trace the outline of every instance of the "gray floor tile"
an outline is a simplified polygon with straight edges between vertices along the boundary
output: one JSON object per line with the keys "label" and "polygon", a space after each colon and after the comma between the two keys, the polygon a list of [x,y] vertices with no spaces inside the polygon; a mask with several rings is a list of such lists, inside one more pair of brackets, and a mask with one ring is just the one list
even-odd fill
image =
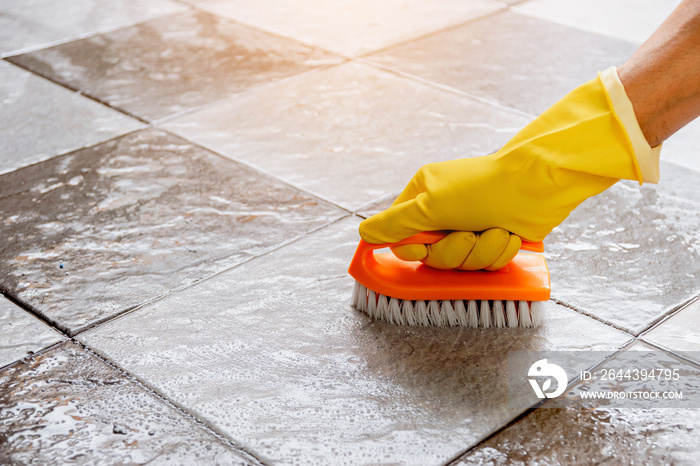
{"label": "gray floor tile", "polygon": [[3,123],[0,127],[0,173],[5,172],[64,153],[101,142],[142,127],[141,123],[95,102],[36,76],[4,61],[0,61],[0,119]]}
{"label": "gray floor tile", "polygon": [[503,6],[493,2],[478,0],[449,0],[438,2],[426,2],[419,0],[386,0],[379,2],[368,0],[352,0],[340,2],[329,2],[321,0],[306,1],[272,0],[260,0],[253,2],[242,0],[224,0],[206,4],[203,8],[218,15],[224,16],[336,52],[350,56],[354,56],[373,51],[496,11]]}
{"label": "gray floor tile", "polygon": [[419,167],[428,162],[492,153],[526,123],[526,119],[360,64],[348,63],[272,87],[251,91],[238,97],[170,121],[164,127],[237,160],[242,160],[293,184],[350,209],[356,209],[372,201],[402,189]]}
{"label": "gray floor tile", "polygon": [[552,280],[552,296],[562,300],[635,333],[639,332],[669,310],[689,299],[700,291],[700,193],[697,188],[700,178],[700,174],[671,164],[661,163],[661,184],[640,186],[632,182],[620,182],[604,193],[583,203],[545,241]]}
{"label": "gray floor tile", "polygon": [[0,439],[0,464],[227,464],[244,465],[259,464],[254,458],[224,442],[201,426],[128,379],[124,375],[73,343],[65,343],[60,346],[0,372]]}
{"label": "gray floor tile", "polygon": [[[697,325],[700,318],[700,300],[695,301],[667,320],[663,322],[644,335],[645,340],[671,350],[679,352],[700,352],[700,330]],[[692,357],[696,355],[692,354],[687,357]]]}
{"label": "gray floor tile", "polygon": [[306,71],[320,65],[338,61],[339,59],[309,47],[254,30],[205,13],[188,12],[144,23],[139,25],[24,55],[10,58],[14,62],[132,114],[152,120],[227,97],[252,87]]}
{"label": "gray floor tile", "polygon": [[550,303],[547,308],[547,324],[537,329],[408,328],[374,321],[349,307],[352,280],[345,271],[357,243],[358,219],[345,219],[303,239],[181,292],[82,334],[77,337],[203,419],[273,464],[441,464],[515,416],[524,407],[508,408],[505,370],[508,350],[613,350],[629,339],[627,335],[573,311]]}
{"label": "gray floor tile", "polygon": [[28,0],[17,2],[11,0],[0,3],[0,56],[16,53],[29,49],[35,49],[52,43],[66,41],[107,30],[132,24],[186,9],[182,5],[170,0],[154,0],[146,2],[135,0],[59,0],[55,1],[39,0]]}
{"label": "gray floor tile", "polygon": [[528,14],[574,27],[640,44],[654,31],[680,2],[680,0],[649,0],[621,1],[613,2],[606,0],[589,0],[582,2],[575,0],[530,0],[521,4],[516,11]]}
{"label": "gray floor tile", "polygon": [[2,341],[0,341],[0,368],[58,342],[62,341],[64,337],[36,318],[0,295],[0,329],[2,329]]}
{"label": "gray floor tile", "polygon": [[[690,465],[695,464],[700,453],[700,410],[684,408],[636,408],[591,405],[581,408],[540,408],[505,429],[483,443],[456,462],[454,466],[481,465],[516,465],[533,464],[556,465],[587,464],[657,464]],[[631,350],[638,348],[650,350],[646,345],[636,344]],[[680,360],[676,360],[679,367],[687,364]]]}
{"label": "gray floor tile", "polygon": [[338,209],[240,165],[163,132],[147,130],[29,167],[0,177],[3,195],[0,199],[0,224],[3,230],[3,240],[0,244],[0,289],[39,312],[63,329],[71,333],[120,311],[173,289],[193,282],[346,215]]}
{"label": "gray floor tile", "polygon": [[613,65],[620,65],[637,49],[634,44],[578,30],[530,17],[504,12],[497,15],[380,53],[369,58],[377,63],[470,93],[536,115],[543,111],[575,87],[595,77],[597,72]]}

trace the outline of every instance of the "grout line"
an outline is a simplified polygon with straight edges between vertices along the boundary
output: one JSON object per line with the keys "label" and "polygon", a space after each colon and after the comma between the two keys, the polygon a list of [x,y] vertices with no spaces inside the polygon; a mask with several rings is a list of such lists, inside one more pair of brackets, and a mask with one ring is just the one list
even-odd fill
{"label": "grout line", "polygon": [[373,200],[353,210],[353,214],[363,219],[368,218],[364,215],[360,213],[364,210],[367,210],[371,208],[375,205],[386,201],[390,199],[394,199],[398,196],[400,192],[393,192],[380,197]]}
{"label": "grout line", "polygon": [[5,365],[0,367],[0,372],[3,372],[21,364],[26,364],[31,360],[57,349],[61,346],[71,343],[78,346],[87,352],[93,357],[120,373],[124,378],[160,401],[170,408],[174,410],[179,414],[202,428],[223,443],[239,452],[247,455],[260,465],[265,465],[263,461],[245,447],[218,430],[214,427],[190,413],[182,406],[162,394],[137,377],[122,368],[114,362],[97,352],[81,341],[66,336],[65,340],[57,342],[31,354]]}
{"label": "grout line", "polygon": [[[77,148],[42,159],[4,172],[0,172],[0,177],[16,172],[20,170],[70,155],[76,152],[84,150],[92,149],[99,145],[109,143],[121,138],[126,137],[138,132],[147,130],[150,126],[148,127],[143,127],[134,129],[121,134],[116,135],[104,140],[92,144]],[[0,199],[4,199],[1,195]]]}
{"label": "grout line", "polygon": [[277,245],[259,254],[247,258],[237,263],[228,266],[205,277],[199,279],[191,283],[185,284],[167,291],[166,292],[104,318],[98,321],[90,323],[71,334],[72,338],[139,310],[149,305],[162,300],[172,295],[183,291],[207,281],[250,262],[275,252],[280,249],[303,239],[343,220],[353,216],[350,214],[346,214],[318,227]]}
{"label": "grout line", "polygon": [[181,135],[166,128],[158,127],[153,128],[162,131],[189,143],[198,148],[204,150],[220,157],[227,161],[241,165],[248,168],[267,179],[282,184],[307,195],[315,199],[323,202],[339,209],[348,214],[354,213],[352,210],[345,207],[320,195],[291,183],[248,162],[234,157],[225,155],[216,149],[210,147]]}
{"label": "grout line", "polygon": [[316,49],[329,54],[341,57],[347,60],[353,59],[353,56],[344,54],[344,53],[328,49],[316,44],[310,42],[306,42],[298,38],[286,35],[273,29],[269,29],[262,26],[246,22],[240,19],[232,18],[228,16],[213,12],[202,7],[212,4],[218,3],[219,0],[209,0],[192,6],[201,13],[210,15],[222,20],[229,21],[243,27],[270,35],[282,39],[286,40],[308,47]]}
{"label": "grout line", "polygon": [[645,335],[661,325],[674,316],[689,307],[697,301],[700,300],[700,293],[683,302],[677,305],[672,307],[665,313],[658,317],[648,324],[646,328],[639,332],[638,336],[641,338]]}
{"label": "grout line", "polygon": [[413,42],[417,42],[440,34],[466,26],[473,23],[493,17],[510,10],[510,6],[496,1],[487,0],[483,3],[491,3],[497,10],[487,12],[464,20],[456,23],[447,25],[439,29],[398,41],[381,47],[377,49],[354,56],[355,59],[362,59],[374,55],[386,52],[390,50],[404,46]]}
{"label": "grout line", "polygon": [[578,313],[595,320],[605,325],[613,328],[624,333],[633,337],[633,338],[637,338],[639,334],[635,334],[629,331],[618,326],[612,322],[602,318],[588,311],[579,308],[574,305],[551,296],[550,300],[557,304],[572,310]]}
{"label": "grout line", "polygon": [[[537,402],[515,417],[502,425],[467,449],[460,453],[444,464],[446,466],[452,466],[457,465],[460,459],[471,454],[488,441],[522,420],[534,412],[548,402],[553,403],[552,399],[548,398]],[[634,339],[623,344],[620,348],[613,350],[609,354],[599,361],[594,363],[583,370],[593,371],[608,361],[609,361],[626,350],[638,340]],[[567,391],[580,381],[580,374],[574,377],[567,385]]]}
{"label": "grout line", "polygon": [[58,81],[53,80],[51,77],[32,69],[28,68],[22,64],[5,59],[2,59],[19,68],[29,72],[36,76],[44,79],[53,84],[68,90],[78,95],[100,104],[113,110],[136,120],[149,126],[151,122],[137,115],[131,113],[119,107],[113,105],[89,94],[84,93],[83,91],[68,84]]}
{"label": "grout line", "polygon": [[362,58],[355,58],[353,61],[378,69],[432,88],[441,91],[474,101],[492,108],[530,120],[535,119],[535,115],[501,104],[494,100],[489,99],[473,94],[442,84],[396,69],[389,67],[385,65]]}
{"label": "grout line", "polygon": [[3,366],[0,366],[0,372],[3,372],[16,366],[20,364],[26,363],[30,360],[47,352],[52,350],[57,347],[65,343],[71,339],[67,336],[66,339],[52,344],[37,351],[27,355],[21,358],[11,362]]}
{"label": "grout line", "polygon": [[[61,39],[10,51],[0,55],[0,59],[4,59],[11,58],[26,54],[32,53],[77,41],[90,38],[124,29],[142,25],[148,22],[169,17],[187,12],[187,8],[183,10],[175,11],[155,16],[145,19],[105,28],[94,31],[76,35],[69,38]],[[177,0],[171,0],[171,2],[176,3],[182,6],[184,3]]]}
{"label": "grout line", "polygon": [[283,78],[251,87],[237,93],[221,98],[217,100],[177,112],[152,121],[152,125],[160,127],[161,124],[166,124],[172,120],[194,113],[207,110],[208,108],[234,101],[244,96],[250,92],[264,90],[287,84],[294,81],[306,79],[308,76],[337,67],[350,62],[352,60],[340,56],[338,63],[331,63],[312,68],[297,74],[290,75]]}
{"label": "grout line", "polygon": [[9,290],[7,290],[0,286],[0,296],[6,299],[33,316],[52,329],[62,336],[67,339],[71,338],[70,332],[63,329],[59,323],[43,315],[39,310],[29,303],[20,300],[11,294]]}
{"label": "grout line", "polygon": [[505,430],[519,422],[534,412],[544,404],[546,400],[543,400],[538,402],[534,405],[528,408],[490,433],[485,436],[480,440],[476,441],[473,445],[457,454],[451,459],[444,463],[444,466],[455,466],[464,457],[468,456],[479,448],[483,444],[496,436]]}
{"label": "grout line", "polygon": [[188,4],[190,11],[179,11],[133,24],[109,30],[67,40],[59,44],[38,48],[32,52],[45,50],[54,46],[86,39],[133,27],[137,27],[151,21],[155,21],[172,16],[193,12],[210,16],[224,22],[235,24],[241,27],[270,35],[284,40],[293,42],[330,55],[329,59],[337,57],[339,62],[319,66],[298,74],[294,74],[278,80],[245,89],[241,92],[198,106],[156,119],[150,120],[132,113],[127,110],[102,100],[68,84],[55,80],[44,74],[13,61],[11,59],[31,52],[20,53],[1,58],[19,68],[29,72],[50,82],[105,106],[151,127],[181,116],[203,109],[207,107],[245,94],[250,91],[280,84],[307,74],[341,65],[351,60],[352,58],[323,48],[313,44],[307,44],[296,39],[256,28],[224,16],[220,16],[205,10],[200,9],[193,5]]}
{"label": "grout line", "polygon": [[700,369],[700,361],[694,360],[674,350],[667,348],[662,345],[651,342],[642,338],[637,341],[657,349],[658,350],[672,355]]}
{"label": "grout line", "polygon": [[170,408],[174,410],[187,419],[193,422],[211,434],[220,441],[240,452],[244,453],[260,465],[266,464],[252,452],[244,446],[217,429],[216,427],[197,417],[188,411],[183,406],[151,387],[143,380],[127,371],[111,360],[101,354],[87,345],[77,340],[71,339],[71,342],[75,344],[90,354],[91,356],[117,371],[125,378],[135,385],[156,398]]}

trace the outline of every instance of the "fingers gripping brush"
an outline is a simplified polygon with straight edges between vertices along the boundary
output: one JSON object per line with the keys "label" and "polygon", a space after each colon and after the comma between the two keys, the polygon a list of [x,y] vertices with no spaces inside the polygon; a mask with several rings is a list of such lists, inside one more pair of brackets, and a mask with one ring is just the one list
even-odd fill
{"label": "fingers gripping brush", "polygon": [[[505,267],[497,271],[438,270],[417,262],[407,262],[399,259],[392,253],[374,253],[378,249],[407,244],[434,244],[446,235],[439,232],[423,232],[397,243],[387,244],[371,244],[361,240],[349,268],[349,273],[356,280],[352,297],[352,306],[376,319],[402,325],[421,326],[435,326],[496,327],[537,327],[543,322],[544,302],[550,299],[550,288],[549,272],[543,255],[521,252]],[[543,253],[543,244],[523,242],[521,249]]]}

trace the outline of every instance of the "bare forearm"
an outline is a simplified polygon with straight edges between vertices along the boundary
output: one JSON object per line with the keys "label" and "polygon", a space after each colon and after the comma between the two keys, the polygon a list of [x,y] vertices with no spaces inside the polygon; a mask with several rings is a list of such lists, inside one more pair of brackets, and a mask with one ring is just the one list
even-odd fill
{"label": "bare forearm", "polygon": [[653,147],[661,143],[700,114],[700,0],[684,0],[646,42],[618,69],[618,73],[627,94],[632,103],[642,131],[649,144]]}

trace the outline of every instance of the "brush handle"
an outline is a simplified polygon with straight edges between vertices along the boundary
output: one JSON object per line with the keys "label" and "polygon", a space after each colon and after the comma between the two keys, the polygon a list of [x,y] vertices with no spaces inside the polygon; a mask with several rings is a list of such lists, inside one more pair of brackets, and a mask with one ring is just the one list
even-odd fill
{"label": "brush handle", "polygon": [[[508,265],[496,271],[465,271],[456,269],[448,270],[435,269],[418,262],[403,261],[390,254],[375,254],[374,250],[397,245],[418,243],[431,244],[445,237],[445,232],[424,232],[396,243],[386,244],[370,244],[361,239],[348,270],[353,278],[367,289],[388,297],[404,300],[505,300],[547,301],[550,296],[549,275],[544,256],[540,254],[518,254]],[[530,250],[537,249],[537,243],[523,243]]]}
{"label": "brush handle", "polygon": [[[369,244],[370,249],[378,249],[402,245],[413,244],[432,244],[436,243],[447,236],[448,234],[441,231],[431,231],[427,232],[422,232],[398,242],[381,244]],[[528,242],[523,240],[520,249],[532,252],[537,252],[541,253],[544,252],[544,246],[542,242]]]}

